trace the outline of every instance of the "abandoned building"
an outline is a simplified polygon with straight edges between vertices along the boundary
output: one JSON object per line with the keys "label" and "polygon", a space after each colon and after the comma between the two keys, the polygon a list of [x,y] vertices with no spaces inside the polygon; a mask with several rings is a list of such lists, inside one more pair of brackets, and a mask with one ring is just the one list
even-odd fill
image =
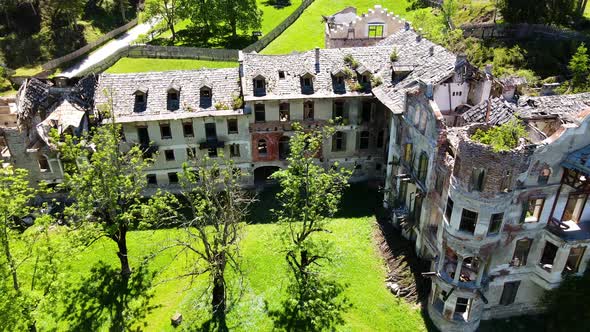
{"label": "abandoned building", "polygon": [[405,29],[409,29],[410,23],[395,15],[379,5],[375,5],[375,7],[358,16],[356,7],[349,7],[329,17],[324,17],[325,25],[325,48],[341,48],[371,46],[375,45],[396,32]]}
{"label": "abandoned building", "polygon": [[[53,149],[47,133],[52,128],[78,135],[101,122],[100,110],[109,105],[115,121],[123,126],[124,145],[138,144],[149,154],[157,153],[155,162],[145,173],[151,188],[178,189],[178,173],[189,156],[230,157],[242,171],[244,186],[266,182],[271,173],[285,167],[294,121],[308,129],[318,129],[333,123],[336,133],[325,142],[317,161],[328,167],[336,162],[354,171],[351,181],[378,180],[385,184],[385,205],[391,212],[391,221],[412,241],[420,257],[431,262],[431,272],[424,274],[433,280],[427,309],[433,321],[442,331],[474,331],[482,320],[539,312],[544,308],[538,303],[543,291],[558,286],[564,275],[584,273],[588,259],[590,209],[586,209],[590,174],[589,95],[526,97],[504,99],[488,66],[483,72],[471,66],[463,55],[456,55],[425,39],[406,24],[378,7],[358,22],[378,22],[374,15],[383,15],[384,25],[374,46],[318,49],[286,55],[241,54],[238,68],[127,74],[100,74],[68,84],[31,79],[22,86],[16,99],[0,103],[3,128],[0,134],[3,161],[29,170],[34,181],[60,182],[64,174],[59,155]],[[499,152],[470,138],[473,133],[506,123],[517,118],[525,124],[527,133],[516,148]],[[337,18],[333,24],[352,20]]]}

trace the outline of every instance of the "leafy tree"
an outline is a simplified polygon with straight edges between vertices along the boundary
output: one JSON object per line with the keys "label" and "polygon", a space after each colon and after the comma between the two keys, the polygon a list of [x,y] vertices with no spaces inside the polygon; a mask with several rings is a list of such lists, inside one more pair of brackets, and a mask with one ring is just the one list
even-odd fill
{"label": "leafy tree", "polygon": [[69,249],[57,243],[55,237],[50,236],[49,229],[52,220],[47,214],[42,214],[32,205],[33,199],[46,190],[42,188],[36,189],[29,186],[28,175],[26,170],[9,167],[0,169],[0,246],[2,250],[0,257],[0,291],[2,295],[0,299],[0,326],[11,326],[13,330],[35,330],[35,318],[40,307],[46,304],[55,293],[58,286],[58,277],[61,271],[59,261],[62,254]]}
{"label": "leafy tree", "polygon": [[493,151],[497,152],[509,150],[517,147],[519,143],[519,138],[527,138],[527,133],[525,128],[519,120],[514,119],[499,126],[495,126],[486,130],[478,129],[475,132],[471,137],[472,140],[492,146]]}
{"label": "leafy tree", "polygon": [[193,277],[208,273],[210,279],[211,303],[213,317],[212,322],[220,331],[227,331],[226,316],[229,301],[228,294],[231,290],[226,275],[228,268],[240,275],[239,256],[239,241],[242,231],[244,219],[253,200],[242,188],[240,184],[241,175],[239,168],[235,168],[232,161],[225,159],[221,164],[206,158],[201,160],[194,159],[189,163],[184,164],[180,182],[183,188],[181,202],[186,205],[185,212],[176,216],[178,222],[184,231],[176,241],[176,245],[191,254],[190,269],[184,276]]}
{"label": "leafy tree", "polygon": [[576,53],[572,57],[568,65],[568,69],[569,69],[572,75],[572,79],[571,84],[574,89],[578,91],[585,90],[588,86],[588,81],[590,78],[590,61],[586,46],[583,42],[577,49]]}
{"label": "leafy tree", "polygon": [[109,103],[102,113],[109,121],[85,134],[81,139],[67,134],[61,140],[56,132],[52,132],[52,140],[57,146],[65,163],[65,171],[63,187],[75,203],[64,210],[66,215],[83,233],[89,244],[101,237],[106,237],[115,242],[118,248],[117,255],[120,261],[120,272],[127,279],[132,272],[128,261],[127,234],[131,227],[137,225],[141,226],[152,222],[166,206],[163,202],[165,196],[157,194],[146,200],[142,195],[147,185],[144,171],[151,161],[143,156],[143,151],[137,146],[131,147],[127,152],[120,149],[121,135],[121,126],[116,124],[114,118],[109,119],[111,106]]}
{"label": "leafy tree", "polygon": [[[579,331],[581,326],[589,326],[590,322],[590,272],[588,269],[583,276],[567,276],[558,287],[552,290],[547,291],[541,301],[546,307],[546,329],[550,331]],[[572,319],[572,312],[577,313],[575,319]]]}
{"label": "leafy tree", "polygon": [[176,33],[174,25],[178,22],[178,20],[184,17],[185,11],[184,2],[181,0],[147,0],[145,4],[145,11],[148,17],[161,17],[166,22],[166,26],[170,29],[172,35],[171,39],[173,44],[176,39]]}
{"label": "leafy tree", "polygon": [[304,132],[299,124],[295,124],[296,133],[290,140],[290,155],[288,159],[289,165],[287,169],[276,172],[271,176],[279,181],[282,190],[277,196],[282,207],[277,211],[278,221],[285,228],[286,260],[293,275],[292,283],[288,289],[289,298],[283,303],[284,313],[273,312],[276,327],[288,330],[298,330],[315,331],[329,328],[342,322],[341,313],[349,307],[346,299],[339,299],[344,287],[321,274],[321,263],[330,261],[330,242],[319,234],[331,233],[327,227],[327,220],[337,212],[343,190],[348,186],[347,181],[351,174],[349,170],[341,168],[336,164],[326,169],[316,161],[321,152],[323,143],[334,133],[333,129],[328,128],[323,131]]}
{"label": "leafy tree", "polygon": [[522,23],[569,24],[570,19],[577,16],[576,7],[577,0],[501,0],[498,5],[500,11],[505,21],[512,23]]}
{"label": "leafy tree", "polygon": [[237,28],[244,31],[261,29],[262,12],[258,9],[256,0],[216,0],[217,12],[223,23],[228,25],[231,29],[232,37],[237,37]]}
{"label": "leafy tree", "polygon": [[42,22],[43,26],[49,29],[54,29],[66,25],[71,25],[75,24],[77,19],[82,15],[85,5],[85,0],[39,0],[39,8],[41,12]]}

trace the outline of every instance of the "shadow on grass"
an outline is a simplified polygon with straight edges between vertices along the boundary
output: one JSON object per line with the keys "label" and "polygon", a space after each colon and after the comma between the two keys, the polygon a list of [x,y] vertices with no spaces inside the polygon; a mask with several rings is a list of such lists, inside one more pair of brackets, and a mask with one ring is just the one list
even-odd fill
{"label": "shadow on grass", "polygon": [[154,273],[148,271],[147,266],[142,266],[133,272],[128,281],[122,277],[118,269],[99,261],[91,270],[89,275],[76,287],[66,287],[63,295],[64,310],[59,320],[69,322],[68,331],[96,331],[105,329],[111,331],[138,331],[145,330],[138,323],[157,306],[148,304],[153,295],[150,290],[153,283]]}
{"label": "shadow on grass", "polygon": [[275,8],[276,9],[282,9],[287,8],[292,6],[292,4],[290,0],[265,0],[267,1],[263,1],[262,4],[264,6],[270,6]]}
{"label": "shadow on grass", "polygon": [[[482,321],[478,330],[481,332],[502,332],[507,331],[522,332],[552,331],[556,331],[547,327],[545,317],[542,315],[536,315],[532,316],[517,316],[506,319],[497,319],[485,321]],[[579,328],[583,329],[585,328],[581,327]]]}

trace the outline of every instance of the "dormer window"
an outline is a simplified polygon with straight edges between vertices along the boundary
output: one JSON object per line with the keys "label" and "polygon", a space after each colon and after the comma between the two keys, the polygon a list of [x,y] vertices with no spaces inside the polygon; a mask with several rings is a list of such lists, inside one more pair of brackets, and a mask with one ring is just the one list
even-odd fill
{"label": "dormer window", "polygon": [[200,88],[200,107],[203,108],[208,108],[212,106],[212,90],[209,86],[204,86]]}
{"label": "dormer window", "polygon": [[134,107],[134,111],[137,112],[141,112],[145,111],[147,103],[147,91],[137,90],[134,94],[135,102]]}
{"label": "dormer window", "polygon": [[178,110],[179,108],[179,91],[175,89],[169,89],[167,93],[167,109],[171,111]]}
{"label": "dormer window", "polygon": [[369,23],[368,26],[368,38],[383,38],[384,28],[384,24],[382,23]]}
{"label": "dormer window", "polygon": [[332,79],[333,89],[334,93],[336,93],[341,94],[346,92],[345,79],[345,75],[341,72],[339,72],[334,75]]}
{"label": "dormer window", "polygon": [[312,94],[314,93],[313,80],[313,75],[312,75],[308,73],[301,77],[301,89],[303,94]]}
{"label": "dormer window", "polygon": [[254,91],[254,96],[262,96],[266,95],[266,85],[265,78],[261,76],[257,76],[253,81]]}

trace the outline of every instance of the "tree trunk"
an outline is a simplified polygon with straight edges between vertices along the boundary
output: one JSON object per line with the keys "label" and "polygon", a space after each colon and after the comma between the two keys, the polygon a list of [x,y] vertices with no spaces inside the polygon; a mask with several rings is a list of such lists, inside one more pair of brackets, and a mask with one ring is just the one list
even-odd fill
{"label": "tree trunk", "polygon": [[214,320],[219,324],[218,331],[228,331],[226,323],[226,288],[224,276],[225,264],[226,266],[225,258],[225,254],[221,253],[217,259],[218,267],[214,270],[213,275],[213,283],[212,300],[213,316]]}
{"label": "tree trunk", "polygon": [[174,26],[173,22],[169,23],[169,27],[171,31],[172,36],[171,37],[172,42],[174,45],[176,38],[176,34]]}
{"label": "tree trunk", "polygon": [[230,24],[232,31],[232,36],[234,39],[237,38],[237,23],[235,17],[230,19]]}
{"label": "tree trunk", "polygon": [[10,246],[8,236],[7,226],[5,226],[1,229],[3,230],[2,234],[3,240],[2,238],[2,242],[4,246],[5,256],[9,265],[9,266],[13,281],[13,287],[15,291],[20,292],[20,287],[19,285],[17,271],[15,263],[10,250]]}
{"label": "tree trunk", "polygon": [[126,10],[125,6],[126,0],[119,0],[120,9],[122,17],[123,22],[126,22]]}
{"label": "tree trunk", "polygon": [[131,273],[131,270],[129,265],[126,238],[126,234],[127,230],[125,228],[121,229],[118,237],[116,241],[119,250],[117,254],[120,260],[121,266],[121,273],[123,277],[128,278]]}

